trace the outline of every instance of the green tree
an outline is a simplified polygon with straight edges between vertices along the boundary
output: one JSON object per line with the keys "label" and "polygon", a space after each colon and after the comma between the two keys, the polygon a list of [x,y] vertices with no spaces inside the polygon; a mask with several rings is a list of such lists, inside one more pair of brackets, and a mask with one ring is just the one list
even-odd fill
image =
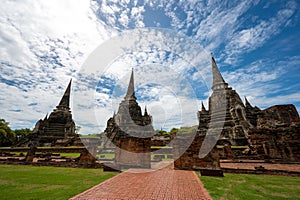
{"label": "green tree", "polygon": [[22,129],[18,129],[14,130],[16,139],[15,138],[15,142],[17,142],[21,139],[32,133],[32,132],[33,131],[28,128],[24,128]]}
{"label": "green tree", "polygon": [[11,130],[9,126],[9,123],[4,120],[5,119],[0,119],[0,146],[11,146],[15,140],[15,135],[14,131]]}
{"label": "green tree", "polygon": [[81,130],[81,126],[75,126],[75,133],[78,134],[79,134],[80,128]]}
{"label": "green tree", "polygon": [[176,135],[178,133],[179,129],[175,128],[172,128],[170,131],[171,136],[172,135]]}
{"label": "green tree", "polygon": [[167,131],[163,130],[159,130],[158,133],[158,135],[162,135],[167,134]]}

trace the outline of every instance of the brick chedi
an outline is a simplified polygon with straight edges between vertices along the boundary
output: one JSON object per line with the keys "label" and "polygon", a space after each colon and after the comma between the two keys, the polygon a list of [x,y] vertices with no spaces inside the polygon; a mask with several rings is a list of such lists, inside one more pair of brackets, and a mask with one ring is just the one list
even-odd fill
{"label": "brick chedi", "polygon": [[207,130],[206,136],[207,135],[218,137],[220,134],[217,144],[224,145],[249,145],[249,152],[256,156],[271,159],[280,159],[284,161],[291,161],[300,160],[300,121],[298,113],[294,105],[278,105],[262,110],[255,106],[253,107],[245,97],[245,106],[236,91],[231,89],[224,80],[219,70],[213,57],[212,58],[212,65],[213,81],[212,90],[213,92],[209,99],[209,108],[207,111],[202,105],[202,110],[198,112],[199,124],[198,130],[203,133]]}
{"label": "brick chedi", "polygon": [[134,88],[134,75],[132,71],[127,92],[125,97],[119,105],[118,111],[108,120],[106,129],[105,129],[104,133],[108,139],[107,143],[112,142],[116,146],[115,155],[115,164],[121,168],[137,167],[138,168],[151,168],[151,159],[150,155],[151,151],[151,137],[153,136],[154,132],[152,125],[152,118],[147,112],[146,107],[143,115],[141,109],[136,100]]}
{"label": "brick chedi", "polygon": [[[199,125],[193,140],[186,138],[189,136],[178,136],[174,143],[174,157],[179,157],[174,164],[175,168],[182,169],[220,169],[219,156],[216,149],[216,144],[224,145],[224,150],[228,156],[227,158],[233,158],[234,156],[230,146],[235,145],[248,145],[249,148],[247,152],[259,158],[278,159],[285,161],[300,161],[300,121],[298,113],[293,105],[278,105],[262,110],[255,106],[253,107],[245,97],[245,105],[236,91],[231,88],[224,80],[216,64],[214,57],[212,55],[212,72],[213,78],[212,93],[209,99],[209,107],[207,110],[202,103],[202,108],[198,113]],[[190,141],[191,145],[184,152],[180,149],[186,141]]]}
{"label": "brick chedi", "polygon": [[[198,114],[199,124],[195,134],[195,137],[191,140],[191,134],[183,135],[178,135],[174,143],[174,157],[179,157],[174,163],[174,167],[178,169],[200,169],[211,170],[210,175],[223,176],[222,172],[220,168],[220,159],[216,147],[216,143],[221,138],[221,142],[234,143],[241,140],[241,136],[246,142],[245,134],[240,134],[239,137],[233,137],[231,133],[236,125],[231,115],[230,110],[227,106],[228,103],[232,103],[232,106],[236,104],[238,105],[243,104],[235,91],[228,87],[220,73],[216,65],[214,58],[212,56],[213,87],[212,85],[213,93],[209,100],[210,109],[207,111],[203,104],[201,110]],[[191,141],[191,144],[183,153],[181,149],[187,141]],[[224,125],[225,120],[229,120],[226,122],[227,127]],[[230,97],[225,97],[230,95]],[[218,136],[222,133],[220,137]]]}
{"label": "brick chedi", "polygon": [[36,124],[32,134],[31,134],[19,142],[16,146],[69,146],[74,144],[74,142],[78,142],[79,138],[77,134],[75,134],[75,124],[73,120],[69,105],[70,105],[70,101],[71,81],[70,81],[66,90],[63,96],[58,105],[50,114],[48,118],[47,114],[44,119],[40,119]]}
{"label": "brick chedi", "polygon": [[[237,92],[230,87],[228,85],[224,80],[216,64],[214,57],[212,57],[212,72],[213,78],[212,93],[209,99],[209,108],[207,111],[202,105],[202,110],[198,112],[199,125],[199,129],[206,127],[212,134],[219,135],[218,144],[223,145],[223,144],[236,145],[247,145],[247,133],[249,129],[252,125],[250,120],[247,119],[247,113],[253,112],[255,111],[248,111]],[[257,119],[254,117],[253,122]]]}

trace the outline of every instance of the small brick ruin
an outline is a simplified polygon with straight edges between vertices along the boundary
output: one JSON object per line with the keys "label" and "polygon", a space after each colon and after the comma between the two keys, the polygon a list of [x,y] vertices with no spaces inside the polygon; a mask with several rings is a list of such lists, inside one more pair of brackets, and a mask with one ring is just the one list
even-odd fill
{"label": "small brick ruin", "polygon": [[[173,145],[174,156],[175,158],[179,157],[178,159],[174,161],[174,165],[175,169],[184,169],[188,170],[195,169],[205,169],[203,168],[212,169],[220,169],[220,161],[219,154],[215,146],[211,151],[210,149],[209,153],[205,156],[206,157],[200,158],[199,154],[205,135],[201,134],[197,132],[195,137],[190,140],[191,139],[189,134],[177,136],[179,137],[175,139],[175,141]],[[192,141],[192,142],[188,148],[186,150],[185,148],[187,141]]]}
{"label": "small brick ruin", "polygon": [[248,134],[249,136],[249,143],[252,148],[252,152],[263,156],[264,159],[276,159],[284,161],[300,161],[300,121],[298,113],[294,105],[288,104],[290,105],[276,105],[262,111],[259,116],[257,122],[257,126],[251,129]]}
{"label": "small brick ruin", "polygon": [[[0,164],[26,165],[43,166],[48,166],[71,167],[97,168],[103,168],[103,164],[96,159],[96,147],[85,147],[81,146],[75,147],[36,147],[32,146],[30,147],[17,147],[0,149]],[[79,155],[76,159],[72,156],[64,156],[66,155],[61,156],[61,153],[65,154],[68,153],[77,154]],[[16,152],[21,152],[20,154]]]}
{"label": "small brick ruin", "polygon": [[35,125],[33,133],[24,138],[14,146],[23,147],[34,146],[38,147],[45,146],[72,146],[77,145],[81,146],[82,144],[78,136],[75,132],[75,124],[73,120],[69,105],[70,105],[71,80],[69,83],[67,88],[63,96],[58,105],[49,116],[49,118],[47,114],[44,119],[40,119]]}
{"label": "small brick ruin", "polygon": [[113,115],[113,117],[108,120],[106,128],[104,132],[107,138],[107,140],[104,146],[111,146],[112,144],[116,146],[115,153],[115,163],[116,167],[123,168],[128,168],[132,167],[139,168],[151,168],[151,137],[155,134],[152,125],[152,118],[147,112],[146,107],[143,115],[141,109],[136,100],[134,88],[134,75],[132,71],[127,92],[124,100],[120,103],[119,107],[118,112]]}

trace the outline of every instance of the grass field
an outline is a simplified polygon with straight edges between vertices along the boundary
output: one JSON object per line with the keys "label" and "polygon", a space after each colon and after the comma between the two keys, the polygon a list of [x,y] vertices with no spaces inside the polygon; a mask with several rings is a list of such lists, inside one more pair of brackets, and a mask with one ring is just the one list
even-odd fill
{"label": "grass field", "polygon": [[111,177],[117,173],[107,172],[103,172],[102,169],[91,169],[71,168],[49,167],[18,166],[10,165],[0,165],[0,199],[20,199],[24,200],[43,199],[50,199],[48,200],[59,199],[63,200],[69,198]]}
{"label": "grass field", "polygon": [[61,157],[62,156],[72,158],[76,158],[80,156],[80,153],[59,153]]}
{"label": "grass field", "polygon": [[100,156],[104,156],[104,158],[115,158],[115,154],[113,153],[107,153],[105,154],[99,154],[98,153],[97,158],[100,158]]}
{"label": "grass field", "polygon": [[215,200],[227,199],[232,200],[251,200],[255,199],[260,200],[260,199],[267,200],[277,200],[288,199],[293,200],[300,199],[300,177],[277,176],[261,175],[232,174],[225,174],[225,177],[222,178],[218,177],[209,177],[201,176],[200,178],[205,187],[208,191],[212,198]]}

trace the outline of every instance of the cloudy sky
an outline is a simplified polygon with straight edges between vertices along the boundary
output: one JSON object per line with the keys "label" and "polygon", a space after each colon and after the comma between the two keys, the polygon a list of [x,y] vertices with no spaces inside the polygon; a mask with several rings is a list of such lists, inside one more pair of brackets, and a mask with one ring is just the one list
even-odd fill
{"label": "cloudy sky", "polygon": [[82,134],[102,132],[105,127],[107,119],[118,109],[118,105],[125,94],[132,67],[135,71],[136,95],[143,110],[145,106],[153,117],[155,129],[197,125],[196,113],[202,101],[207,105],[207,99],[211,92],[210,52],[214,53],[217,63],[226,82],[238,92],[242,98],[247,97],[251,103],[263,109],[276,104],[294,104],[300,111],[300,38],[300,17],[299,4],[296,0],[278,1],[274,0],[233,1],[227,0],[213,1],[195,0],[191,1],[153,0],[116,0],[112,1],[88,0],[2,0],[0,10],[0,117],[9,122],[12,128],[33,128],[36,121],[52,111],[58,103],[70,79],[73,78],[72,99],[72,111],[76,124],[81,126]]}

